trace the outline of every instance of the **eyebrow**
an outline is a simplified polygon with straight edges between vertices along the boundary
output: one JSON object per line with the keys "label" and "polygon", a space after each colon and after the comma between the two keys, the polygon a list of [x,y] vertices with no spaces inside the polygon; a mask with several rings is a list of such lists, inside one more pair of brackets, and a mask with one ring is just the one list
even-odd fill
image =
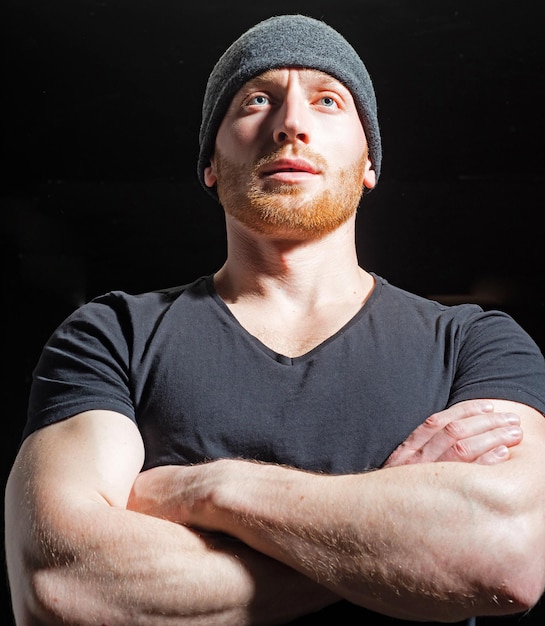
{"label": "eyebrow", "polygon": [[274,80],[274,76],[279,74],[284,69],[298,69],[305,75],[309,76],[313,79],[321,80],[325,87],[337,88],[339,85],[345,89],[349,90],[342,82],[325,72],[311,68],[306,68],[288,67],[286,68],[275,68],[268,70],[257,76],[249,80],[245,85],[245,89],[259,88],[268,84]]}

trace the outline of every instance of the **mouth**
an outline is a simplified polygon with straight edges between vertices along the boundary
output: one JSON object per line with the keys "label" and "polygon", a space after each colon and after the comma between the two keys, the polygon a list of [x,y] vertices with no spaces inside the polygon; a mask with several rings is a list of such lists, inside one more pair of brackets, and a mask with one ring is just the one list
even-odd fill
{"label": "mouth", "polygon": [[304,159],[292,159],[285,158],[272,161],[261,168],[260,175],[267,178],[279,177],[283,179],[290,176],[286,175],[295,175],[301,178],[314,176],[320,173],[318,169],[311,163]]}

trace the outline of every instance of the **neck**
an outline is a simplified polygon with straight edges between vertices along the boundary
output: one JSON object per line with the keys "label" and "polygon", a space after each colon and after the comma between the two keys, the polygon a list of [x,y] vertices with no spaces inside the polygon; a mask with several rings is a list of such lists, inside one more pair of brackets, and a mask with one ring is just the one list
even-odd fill
{"label": "neck", "polygon": [[236,221],[228,218],[227,227],[228,257],[224,265],[215,275],[215,285],[220,296],[228,303],[235,303],[247,300],[259,300],[271,303],[290,302],[290,306],[308,310],[335,301],[345,301],[349,299],[364,300],[372,288],[373,278],[359,266],[355,246],[355,219],[350,220],[334,231],[318,239],[299,240],[268,237],[254,233]]}

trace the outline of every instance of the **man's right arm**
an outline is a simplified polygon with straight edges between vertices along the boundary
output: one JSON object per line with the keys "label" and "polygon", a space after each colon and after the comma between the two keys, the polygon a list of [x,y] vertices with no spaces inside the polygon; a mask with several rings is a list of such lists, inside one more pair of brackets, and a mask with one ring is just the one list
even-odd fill
{"label": "man's right arm", "polygon": [[282,623],[337,601],[336,597],[301,574],[231,539],[200,533],[181,525],[126,509],[127,500],[133,483],[142,466],[144,456],[143,443],[136,427],[127,417],[108,411],[92,411],[44,428],[29,436],[22,445],[8,480],[5,503],[7,564],[14,611],[18,625],[70,623],[83,625],[102,623],[124,626],[129,623],[164,625],[166,617],[171,624],[217,624]]}

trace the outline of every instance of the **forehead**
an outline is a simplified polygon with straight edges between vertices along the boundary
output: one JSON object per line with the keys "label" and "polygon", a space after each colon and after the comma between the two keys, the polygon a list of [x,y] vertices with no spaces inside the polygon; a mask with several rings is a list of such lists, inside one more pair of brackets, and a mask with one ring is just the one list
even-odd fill
{"label": "forehead", "polygon": [[319,70],[307,68],[288,67],[290,68],[277,68],[268,70],[248,80],[238,92],[247,92],[256,89],[262,89],[268,86],[287,86],[290,76],[296,74],[299,83],[310,88],[321,89],[327,89],[340,92],[343,95],[351,98],[350,91],[340,81],[329,74]]}

